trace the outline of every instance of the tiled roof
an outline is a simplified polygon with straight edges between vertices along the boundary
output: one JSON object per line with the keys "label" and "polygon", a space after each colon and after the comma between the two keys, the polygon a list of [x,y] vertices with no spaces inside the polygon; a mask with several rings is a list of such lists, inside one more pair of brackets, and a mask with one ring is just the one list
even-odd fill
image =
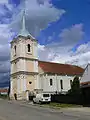
{"label": "tiled roof", "polygon": [[0,89],[0,93],[4,93],[8,92],[8,89]]}
{"label": "tiled roof", "polygon": [[39,61],[39,63],[38,63],[42,70],[46,73],[52,73],[66,75],[82,75],[84,71],[84,69],[80,67],[74,65],[64,64],[55,63],[49,62]]}
{"label": "tiled roof", "polygon": [[88,85],[89,84],[90,86],[90,81],[86,81],[88,82],[82,82],[79,84],[84,85]]}

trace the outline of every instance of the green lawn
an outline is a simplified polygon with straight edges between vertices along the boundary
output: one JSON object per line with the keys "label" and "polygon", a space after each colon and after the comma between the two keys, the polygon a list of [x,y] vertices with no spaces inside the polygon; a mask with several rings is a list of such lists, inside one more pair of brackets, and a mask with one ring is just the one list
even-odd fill
{"label": "green lawn", "polygon": [[1,95],[0,93],[0,98],[5,99],[9,98],[8,97],[6,94],[4,95],[5,94]]}

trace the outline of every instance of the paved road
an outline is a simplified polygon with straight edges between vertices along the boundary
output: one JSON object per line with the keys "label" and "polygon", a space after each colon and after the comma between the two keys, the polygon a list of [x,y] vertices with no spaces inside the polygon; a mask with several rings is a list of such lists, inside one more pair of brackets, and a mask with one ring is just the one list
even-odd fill
{"label": "paved road", "polygon": [[68,115],[68,114],[66,115],[59,111],[53,110],[46,108],[42,108],[30,105],[23,105],[18,103],[18,104],[13,102],[13,103],[8,101],[2,100],[0,100],[0,120],[90,120],[90,118],[89,117],[85,118],[83,116],[79,117],[78,116]]}

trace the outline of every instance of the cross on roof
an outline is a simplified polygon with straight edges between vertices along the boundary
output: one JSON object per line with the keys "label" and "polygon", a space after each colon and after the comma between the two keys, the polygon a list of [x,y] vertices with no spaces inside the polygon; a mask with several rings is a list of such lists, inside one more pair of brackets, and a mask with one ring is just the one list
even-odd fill
{"label": "cross on roof", "polygon": [[25,13],[26,15],[25,4],[25,0],[24,2],[24,7],[22,11],[23,11],[22,18],[22,24],[21,29],[18,35],[19,36],[20,35],[21,36],[25,36],[23,37],[31,36],[33,39],[34,37],[33,38],[32,36],[29,32],[26,28],[26,20],[25,15],[26,17]]}

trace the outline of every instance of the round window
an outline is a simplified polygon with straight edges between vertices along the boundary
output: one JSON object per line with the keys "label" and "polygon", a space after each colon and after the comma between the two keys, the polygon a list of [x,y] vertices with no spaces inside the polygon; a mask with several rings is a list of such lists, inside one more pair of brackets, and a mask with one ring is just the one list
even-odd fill
{"label": "round window", "polygon": [[29,84],[32,84],[32,82],[29,82]]}

